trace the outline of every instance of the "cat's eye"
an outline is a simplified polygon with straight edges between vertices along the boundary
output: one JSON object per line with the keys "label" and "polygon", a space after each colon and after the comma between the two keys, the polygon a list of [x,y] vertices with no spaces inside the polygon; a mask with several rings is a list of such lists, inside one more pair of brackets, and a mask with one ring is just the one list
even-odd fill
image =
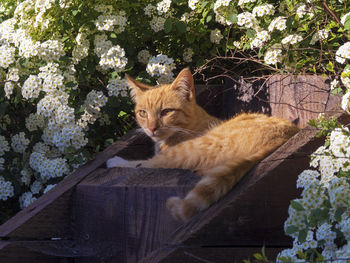
{"label": "cat's eye", "polygon": [[160,114],[161,117],[165,116],[171,112],[175,111],[173,110],[175,109],[163,109]]}
{"label": "cat's eye", "polygon": [[143,110],[140,110],[139,109],[138,114],[141,118],[147,118],[148,113],[147,115],[147,111]]}

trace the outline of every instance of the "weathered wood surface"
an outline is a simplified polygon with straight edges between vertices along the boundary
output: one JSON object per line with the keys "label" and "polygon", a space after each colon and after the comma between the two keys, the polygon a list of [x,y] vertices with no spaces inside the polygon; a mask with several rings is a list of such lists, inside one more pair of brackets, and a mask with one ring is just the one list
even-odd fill
{"label": "weathered wood surface", "polygon": [[288,75],[279,75],[275,74],[265,81],[259,80],[252,83],[246,83],[243,79],[234,81],[235,80],[227,79],[223,89],[218,95],[222,92],[223,106],[220,113],[220,117],[227,118],[236,114],[242,111],[261,112],[286,119],[292,121],[300,128],[304,128],[310,119],[316,118],[319,114],[330,110],[340,104],[341,96],[330,95],[330,89],[329,80],[321,76],[313,75],[300,75],[296,76]]}
{"label": "weathered wood surface", "polygon": [[271,115],[287,119],[295,123],[301,128],[305,127],[310,119],[315,119],[319,114],[330,110],[340,103],[341,97],[330,94],[330,86],[329,84],[330,80],[322,77],[314,75],[310,76],[306,75],[295,76],[287,75],[274,75],[268,80],[269,94],[269,102],[271,109]]}
{"label": "weathered wood surface", "polygon": [[98,262],[102,260],[106,262],[137,262],[141,258],[162,245],[165,241],[182,223],[174,220],[167,211],[165,204],[166,200],[171,196],[183,195],[192,189],[198,178],[193,172],[177,169],[148,169],[114,168],[112,169],[100,169],[90,175],[77,186],[75,199],[76,203],[76,241],[83,246],[96,248],[96,259],[81,259],[77,262]]}
{"label": "weathered wood surface", "polygon": [[[243,260],[251,259],[252,262],[254,262],[253,254],[257,253],[261,253],[261,247],[256,248],[242,247],[238,247],[234,248],[230,247],[203,247],[201,248],[182,248],[175,251],[170,254],[169,257],[159,262],[162,263],[181,263],[179,262],[188,263],[224,263],[243,262]],[[265,255],[271,260],[284,248],[265,248]]]}

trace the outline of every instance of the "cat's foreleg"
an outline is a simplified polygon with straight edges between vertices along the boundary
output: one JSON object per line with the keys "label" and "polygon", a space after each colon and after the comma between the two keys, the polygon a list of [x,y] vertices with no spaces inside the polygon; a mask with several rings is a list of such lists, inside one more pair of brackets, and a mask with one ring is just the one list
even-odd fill
{"label": "cat's foreleg", "polygon": [[115,157],[108,159],[106,163],[107,168],[120,167],[127,167],[136,168],[140,166],[142,166],[142,164],[145,160],[130,161],[122,158],[118,156],[115,156]]}
{"label": "cat's foreleg", "polygon": [[137,168],[141,167],[146,168],[167,168],[165,164],[163,166],[163,163],[165,163],[164,158],[157,155],[156,156],[150,159],[144,160],[127,160],[122,158],[118,156],[116,156],[107,160],[106,164],[107,168],[120,167],[124,167]]}
{"label": "cat's foreleg", "polygon": [[202,178],[190,192],[186,196],[184,199],[177,197],[172,197],[168,199],[166,205],[174,218],[181,221],[187,221],[200,211],[205,209],[220,198],[227,193],[254,164],[253,162],[247,161],[239,162],[233,165],[221,165],[201,172]]}

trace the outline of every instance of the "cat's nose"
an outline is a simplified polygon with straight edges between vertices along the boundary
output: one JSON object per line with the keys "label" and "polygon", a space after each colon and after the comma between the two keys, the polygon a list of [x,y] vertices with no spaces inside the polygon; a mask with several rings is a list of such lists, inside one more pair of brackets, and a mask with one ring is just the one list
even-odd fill
{"label": "cat's nose", "polygon": [[152,133],[153,135],[154,133],[157,129],[157,127],[156,126],[152,126],[148,128]]}

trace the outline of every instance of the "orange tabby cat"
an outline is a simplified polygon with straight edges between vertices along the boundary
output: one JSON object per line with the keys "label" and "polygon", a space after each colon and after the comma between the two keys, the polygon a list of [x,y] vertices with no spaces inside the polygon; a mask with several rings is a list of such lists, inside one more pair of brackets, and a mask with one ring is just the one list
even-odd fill
{"label": "orange tabby cat", "polygon": [[196,103],[195,96],[193,78],[189,69],[183,69],[173,83],[168,85],[150,86],[141,83],[127,76],[128,83],[130,87],[132,97],[136,105],[135,110],[137,121],[147,135],[151,137],[156,143],[157,154],[152,158],[147,160],[133,161],[127,161],[117,156],[107,161],[107,168],[118,166],[125,167],[178,168],[189,169],[195,172],[202,178],[183,200],[178,197],[172,197],[167,200],[167,207],[175,218],[186,221],[199,211],[204,209],[224,195],[258,162],[286,141],[297,132],[298,128],[286,120],[255,113],[241,114],[227,121],[222,121],[208,114]]}

